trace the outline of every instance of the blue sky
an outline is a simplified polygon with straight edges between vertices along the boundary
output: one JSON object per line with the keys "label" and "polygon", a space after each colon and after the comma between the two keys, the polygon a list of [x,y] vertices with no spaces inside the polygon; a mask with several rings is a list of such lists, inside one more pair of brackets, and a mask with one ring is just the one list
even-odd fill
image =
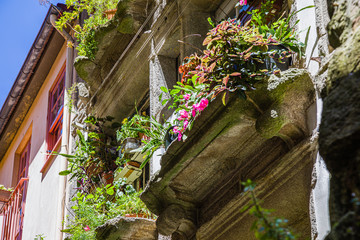
{"label": "blue sky", "polygon": [[[38,0],[1,0],[0,11],[0,17],[1,31],[0,44],[2,48],[1,52],[2,52],[0,59],[0,70],[1,74],[0,81],[0,106],[2,106],[12,86],[31,47],[43,22],[49,7],[40,5]],[[52,1],[53,5],[59,2],[65,2],[60,0],[61,1]]]}

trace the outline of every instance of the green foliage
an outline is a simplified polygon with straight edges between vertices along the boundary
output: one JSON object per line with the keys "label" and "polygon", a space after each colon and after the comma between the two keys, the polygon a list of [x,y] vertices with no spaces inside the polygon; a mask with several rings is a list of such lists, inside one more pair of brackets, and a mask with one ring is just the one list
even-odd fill
{"label": "green foliage", "polygon": [[[304,44],[297,40],[294,26],[290,27],[290,20],[293,15],[312,6],[306,7],[292,14],[286,18],[282,16],[274,22],[269,22],[275,15],[273,0],[263,2],[261,8],[251,11],[251,20],[245,24],[235,19],[224,20],[215,26],[214,22],[208,17],[209,24],[213,27],[208,33],[203,43],[206,48],[199,57],[195,54],[185,58],[178,71],[183,75],[181,81],[177,83],[171,91],[164,87],[160,87],[162,91],[170,95],[171,99],[162,99],[161,93],[159,101],[164,105],[171,101],[170,109],[175,107],[175,112],[179,117],[175,120],[173,132],[177,134],[179,141],[186,137],[186,131],[191,130],[194,121],[215,97],[221,94],[223,105],[227,103],[230,93],[235,93],[242,98],[248,98],[247,92],[255,89],[257,82],[266,80],[271,74],[278,74],[280,70],[275,63],[283,63],[296,52],[301,57],[304,50]],[[285,48],[275,46],[281,45]],[[247,0],[241,3],[246,4]]]}
{"label": "green foliage", "polygon": [[255,9],[248,13],[252,15],[251,21],[251,25],[255,28],[259,28],[259,33],[266,37],[271,36],[278,41],[283,45],[298,54],[300,58],[303,56],[305,49],[305,44],[301,42],[297,39],[297,33],[295,32],[295,28],[299,21],[298,19],[293,25],[290,25],[290,21],[295,14],[306,9],[314,7],[313,5],[305,7],[299,10],[294,12],[287,17],[280,16],[277,20],[272,22],[268,23],[270,19],[274,18],[275,12],[273,9],[274,0],[266,1],[261,5],[260,9]]}
{"label": "green foliage", "polygon": [[4,190],[7,191],[12,192],[15,191],[11,188],[9,188],[3,187],[5,186],[0,184],[0,190]]}
{"label": "green foliage", "polygon": [[141,115],[137,113],[130,119],[126,118],[123,120],[121,128],[117,132],[117,140],[122,143],[123,143],[126,138],[139,138],[139,133],[142,133],[144,137],[141,140],[143,145],[137,150],[140,152],[145,154],[145,158],[140,167],[143,168],[147,162],[151,159],[155,151],[164,145],[164,140],[165,134],[169,126],[166,122],[164,125],[159,123],[155,119],[145,115],[145,114]]}
{"label": "green foliage", "polygon": [[124,118],[121,124],[121,126],[119,130],[118,129],[116,134],[117,138],[117,142],[123,143],[126,138],[139,138],[139,133],[144,133],[147,128],[149,128],[149,116],[144,115],[146,114],[141,115],[137,113],[133,117],[129,118]]}
{"label": "green foliage", "polygon": [[273,216],[272,215],[273,210],[265,209],[260,206],[260,201],[255,194],[255,190],[256,184],[250,180],[245,181],[241,184],[244,185],[244,193],[249,196],[251,200],[250,205],[246,206],[243,211],[249,210],[249,213],[256,217],[256,218],[250,230],[254,231],[255,237],[260,240],[295,240],[296,238],[292,233],[287,226],[287,220],[282,218],[278,218]]}
{"label": "green foliage", "polygon": [[150,218],[151,214],[139,197],[141,192],[136,192],[134,188],[130,185],[126,185],[124,180],[121,179],[113,183],[113,185],[109,184],[105,186],[103,185],[95,189],[90,193],[80,191],[74,196],[72,200],[75,204],[72,208],[74,219],[69,218],[69,223],[63,232],[71,233],[71,240],[85,240],[95,239],[95,228],[103,224],[108,220],[120,216],[124,216],[131,213],[142,214]]}
{"label": "green foliage", "polygon": [[117,151],[118,145],[114,138],[107,133],[110,130],[119,126],[117,122],[112,122],[113,118],[112,117],[98,118],[91,116],[84,121],[87,123],[88,127],[86,131],[87,137],[79,130],[76,131],[78,138],[76,152],[72,155],[60,153],[55,153],[56,155],[60,155],[67,158],[69,163],[68,169],[58,173],[63,176],[71,174],[71,179],[81,179],[89,186],[100,181],[100,173],[105,172],[112,171],[117,168],[115,161],[117,158]]}
{"label": "green foliage", "polygon": [[47,237],[43,234],[37,234],[34,239],[35,240],[43,240]]}
{"label": "green foliage", "polygon": [[[79,42],[77,49],[79,51],[79,55],[88,57],[93,60],[94,55],[97,50],[97,43],[95,40],[95,31],[100,25],[105,24],[108,20],[103,11],[116,8],[117,0],[88,0],[86,1],[68,0],[65,1],[67,8],[68,6],[68,11],[62,12],[61,16],[56,23],[57,28],[61,30],[69,26],[74,30],[75,36]],[[82,26],[76,22],[85,11],[90,15],[88,19],[84,20],[84,24]]]}
{"label": "green foliage", "polygon": [[169,123],[165,122],[167,123],[162,124],[156,121],[155,118],[151,118],[146,121],[151,127],[152,128],[146,128],[144,129],[144,133],[147,138],[143,139],[142,140],[143,146],[138,150],[142,152],[140,153],[145,153],[145,158],[140,167],[141,168],[143,168],[146,164],[152,157],[156,150],[157,150],[164,145],[164,140],[167,129],[169,127]]}

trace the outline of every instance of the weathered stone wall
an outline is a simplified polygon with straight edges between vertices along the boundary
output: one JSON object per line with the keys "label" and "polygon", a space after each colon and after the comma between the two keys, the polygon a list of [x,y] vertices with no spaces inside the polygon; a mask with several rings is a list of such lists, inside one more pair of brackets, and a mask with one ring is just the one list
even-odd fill
{"label": "weathered stone wall", "polygon": [[330,51],[334,50],[330,55],[326,56],[329,60],[325,67],[327,71],[326,78],[326,86],[322,93],[324,104],[320,129],[319,142],[319,150],[326,163],[327,167],[331,174],[330,212],[330,216],[332,228],[331,232],[326,239],[360,239],[360,210],[358,198],[360,197],[360,2],[357,0],[327,0],[327,9],[331,20],[327,26]]}

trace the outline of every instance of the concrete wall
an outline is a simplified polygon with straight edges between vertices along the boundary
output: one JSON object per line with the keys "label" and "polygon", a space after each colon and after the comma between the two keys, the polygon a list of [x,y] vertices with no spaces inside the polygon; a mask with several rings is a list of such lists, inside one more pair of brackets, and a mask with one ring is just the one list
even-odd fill
{"label": "concrete wall", "polygon": [[[29,167],[28,175],[29,179],[26,202],[23,230],[23,239],[33,239],[38,234],[44,234],[49,239],[59,239],[55,236],[60,229],[57,229],[58,221],[58,207],[63,196],[60,196],[59,187],[61,181],[63,177],[59,176],[62,157],[56,157],[46,174],[40,172],[46,160],[46,141],[48,102],[48,97],[49,91],[66,59],[66,46],[64,45],[61,50],[34,102],[3,159],[0,166],[0,182],[8,187],[14,187],[12,181],[14,170],[16,154],[22,151],[21,146],[27,142],[31,137],[31,145]],[[66,129],[64,125],[63,129]]]}

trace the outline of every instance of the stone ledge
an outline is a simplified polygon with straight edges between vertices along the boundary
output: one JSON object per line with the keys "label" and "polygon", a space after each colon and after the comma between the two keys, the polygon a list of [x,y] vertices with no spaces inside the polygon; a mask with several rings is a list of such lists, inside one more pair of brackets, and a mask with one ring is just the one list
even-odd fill
{"label": "stone ledge", "polygon": [[131,217],[118,217],[108,221],[103,225],[98,227],[96,230],[96,239],[102,240],[106,239],[107,240],[157,240],[157,236],[158,234],[156,228],[155,221],[153,220],[143,218]]}

